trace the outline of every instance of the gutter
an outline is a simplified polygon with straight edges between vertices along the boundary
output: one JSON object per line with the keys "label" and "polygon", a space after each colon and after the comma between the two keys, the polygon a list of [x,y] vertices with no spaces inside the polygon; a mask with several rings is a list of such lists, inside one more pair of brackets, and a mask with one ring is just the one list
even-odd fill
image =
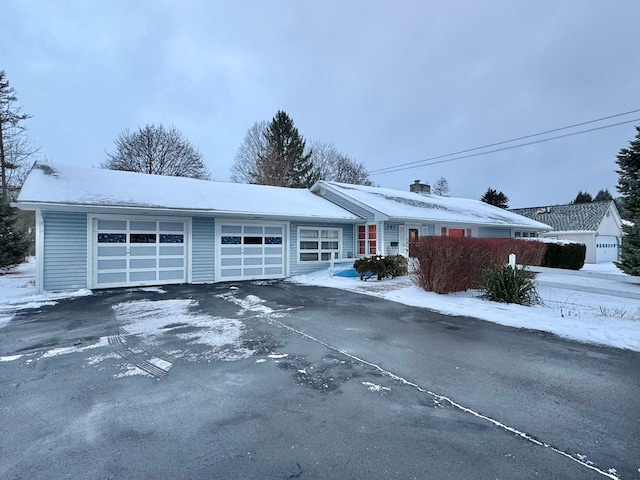
{"label": "gutter", "polygon": [[110,214],[157,214],[199,217],[208,216],[232,218],[243,217],[249,217],[253,219],[269,219],[305,221],[353,223],[362,219],[355,215],[340,217],[315,215],[302,215],[278,214],[259,212],[228,211],[197,209],[187,209],[149,206],[119,206],[107,205],[73,204],[30,202],[14,202],[10,204],[22,210],[52,210],[68,212]]}

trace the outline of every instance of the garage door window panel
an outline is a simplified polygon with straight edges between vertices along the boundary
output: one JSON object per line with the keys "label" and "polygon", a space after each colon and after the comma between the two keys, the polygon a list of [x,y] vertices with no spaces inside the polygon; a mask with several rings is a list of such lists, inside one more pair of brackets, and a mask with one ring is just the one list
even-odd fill
{"label": "garage door window panel", "polygon": [[182,234],[160,234],[160,243],[165,243],[180,244],[184,243],[184,235]]}
{"label": "garage door window panel", "polygon": [[106,247],[100,246],[97,250],[98,257],[117,256],[125,256],[127,251],[126,246],[118,247],[111,247],[113,246]]}
{"label": "garage door window panel", "polygon": [[135,269],[156,269],[156,258],[150,258],[148,259],[130,259],[130,268]]}
{"label": "garage door window panel", "polygon": [[242,242],[242,237],[238,236],[222,236],[221,239],[221,244],[226,245],[241,244]]}
{"label": "garage door window panel", "polygon": [[129,252],[131,256],[155,256],[157,252],[155,246],[143,246],[145,247],[137,246],[131,246]]}
{"label": "garage door window panel", "polygon": [[135,242],[136,244],[143,243],[156,243],[156,234],[140,233],[134,233],[130,234],[130,243],[134,244]]}
{"label": "garage door window panel", "polygon": [[126,231],[127,227],[127,222],[120,220],[112,220],[98,219],[97,226],[98,230]]}
{"label": "garage door window panel", "polygon": [[118,259],[116,260],[100,260],[97,262],[99,270],[120,270],[126,268],[126,259]]}
{"label": "garage door window panel", "polygon": [[98,243],[126,243],[126,233],[98,233]]}
{"label": "garage door window panel", "polygon": [[159,263],[159,267],[164,268],[177,268],[175,267],[183,268],[184,266],[184,259],[182,258],[160,258]]}

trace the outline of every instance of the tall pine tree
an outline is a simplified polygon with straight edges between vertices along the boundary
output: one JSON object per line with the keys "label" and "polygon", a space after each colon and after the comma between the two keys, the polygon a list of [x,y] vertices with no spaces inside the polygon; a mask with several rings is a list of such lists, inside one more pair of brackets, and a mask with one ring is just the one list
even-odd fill
{"label": "tall pine tree", "polygon": [[268,126],[266,133],[266,146],[259,156],[254,174],[253,183],[259,184],[298,188],[310,188],[319,178],[319,174],[313,166],[312,157],[312,152],[305,153],[306,142],[294,125],[292,120],[284,111],[278,111]]}
{"label": "tall pine tree", "polygon": [[615,264],[625,273],[636,276],[640,275],[640,126],[636,126],[636,135],[635,140],[631,141],[628,148],[624,148],[619,151],[616,162],[619,168],[616,172],[618,176],[617,190],[622,194],[620,201],[623,208],[627,213],[627,219],[631,223],[623,225],[624,236],[620,250],[620,260]]}
{"label": "tall pine tree", "polygon": [[29,243],[22,233],[15,229],[16,213],[7,202],[0,199],[0,269],[5,269],[10,268],[23,262],[27,254]]}
{"label": "tall pine tree", "polygon": [[504,209],[508,209],[508,197],[502,192],[489,187],[487,191],[483,195],[480,199],[483,202]]}

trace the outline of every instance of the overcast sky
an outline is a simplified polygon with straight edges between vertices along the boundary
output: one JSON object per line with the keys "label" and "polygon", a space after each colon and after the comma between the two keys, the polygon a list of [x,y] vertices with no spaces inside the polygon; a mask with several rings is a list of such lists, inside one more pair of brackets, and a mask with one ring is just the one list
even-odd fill
{"label": "overcast sky", "polygon": [[[271,119],[279,109],[288,113],[304,138],[333,143],[340,151],[365,164],[370,171],[435,157],[616,114],[640,109],[640,0],[535,0],[386,1],[366,0],[215,1],[105,0],[69,1],[8,0],[3,2],[0,50],[0,68],[5,70],[24,110],[34,116],[28,122],[30,137],[50,162],[98,167],[122,130],[148,124],[174,125],[200,150],[215,180],[228,182],[234,157],[248,129],[257,121]],[[581,190],[595,194],[604,187],[617,197],[615,155],[634,138],[637,122],[501,152],[371,176],[377,185],[405,190],[416,178],[432,184],[442,176],[449,181],[451,196],[478,198],[490,187],[505,192],[512,208],[567,203]],[[640,118],[640,111],[556,134],[555,136]]]}

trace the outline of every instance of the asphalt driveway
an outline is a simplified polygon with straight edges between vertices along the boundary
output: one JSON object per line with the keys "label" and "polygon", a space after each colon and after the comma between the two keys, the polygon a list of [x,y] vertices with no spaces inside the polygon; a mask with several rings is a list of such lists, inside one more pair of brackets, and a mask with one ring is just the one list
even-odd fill
{"label": "asphalt driveway", "polygon": [[0,331],[0,479],[231,478],[262,479],[312,478],[559,479],[640,479],[640,353],[569,342],[540,332],[517,330],[469,318],[454,317],[343,291],[278,282],[245,283],[103,291],[18,315]]}

